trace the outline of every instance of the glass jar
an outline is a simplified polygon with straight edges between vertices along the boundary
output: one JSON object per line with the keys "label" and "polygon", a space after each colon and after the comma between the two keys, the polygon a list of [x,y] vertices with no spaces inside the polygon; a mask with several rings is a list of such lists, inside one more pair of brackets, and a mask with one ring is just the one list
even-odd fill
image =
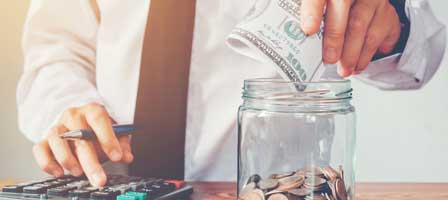
{"label": "glass jar", "polygon": [[245,200],[260,199],[327,199],[355,199],[355,173],[354,168],[355,152],[355,109],[350,103],[352,96],[351,82],[347,80],[301,83],[295,83],[277,79],[254,79],[245,81],[243,95],[244,103],[239,107],[238,123],[238,197]]}

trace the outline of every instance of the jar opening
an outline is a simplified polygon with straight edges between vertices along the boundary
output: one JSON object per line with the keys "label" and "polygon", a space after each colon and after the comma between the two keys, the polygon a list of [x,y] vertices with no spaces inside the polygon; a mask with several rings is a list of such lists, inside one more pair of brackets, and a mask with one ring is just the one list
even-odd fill
{"label": "jar opening", "polygon": [[310,112],[317,113],[340,112],[350,112],[354,109],[350,103],[352,96],[351,80],[329,80],[318,82],[290,82],[280,79],[250,79],[245,81],[243,91],[243,97],[244,101],[243,105],[245,108],[281,112]]}
{"label": "jar opening", "polygon": [[243,90],[243,98],[248,99],[273,100],[282,101],[288,100],[289,101],[335,101],[350,100],[352,96],[351,80],[329,80],[318,82],[292,82],[279,79],[250,79],[245,81]]}

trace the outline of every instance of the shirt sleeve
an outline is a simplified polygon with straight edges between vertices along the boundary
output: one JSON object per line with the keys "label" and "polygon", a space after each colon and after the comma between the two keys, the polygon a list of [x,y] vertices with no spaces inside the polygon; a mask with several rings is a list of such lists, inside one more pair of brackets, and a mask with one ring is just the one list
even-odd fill
{"label": "shirt sleeve", "polygon": [[24,55],[24,70],[18,84],[17,93],[18,115],[19,127],[22,133],[33,142],[41,141],[58,120],[60,114],[69,107],[80,106],[90,102],[102,103],[102,99],[97,90],[95,81],[96,37],[99,20],[98,10],[94,1],[86,0],[79,1],[43,0],[32,0],[25,25],[22,44]]}
{"label": "shirt sleeve", "polygon": [[362,73],[354,77],[366,83],[377,87],[384,90],[405,90],[418,89],[425,85],[433,76],[439,67],[444,55],[446,43],[446,28],[434,15],[429,3],[425,0],[406,0],[406,14],[410,21],[410,31],[409,38],[403,53],[397,54],[380,59],[370,63],[366,70]]}

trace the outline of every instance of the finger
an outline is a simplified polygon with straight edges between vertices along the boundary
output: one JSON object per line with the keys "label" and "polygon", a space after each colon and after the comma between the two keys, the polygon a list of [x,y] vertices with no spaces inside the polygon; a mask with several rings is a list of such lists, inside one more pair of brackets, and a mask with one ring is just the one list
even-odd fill
{"label": "finger", "polygon": [[98,159],[97,155],[95,151],[95,148],[92,142],[84,140],[79,140],[75,141],[75,148],[76,154],[78,157],[80,163],[87,177],[92,185],[98,187],[104,186],[107,180],[105,173]]}
{"label": "finger", "polygon": [[102,105],[92,104],[83,108],[83,112],[85,115],[87,122],[94,131],[103,150],[108,156],[112,161],[121,161],[123,154],[120,145],[116,137],[112,127],[112,122],[109,115]]}
{"label": "finger", "polygon": [[348,21],[349,13],[351,5],[351,0],[328,0],[327,5],[325,24],[324,39],[324,47],[323,58],[325,63],[329,63],[333,64],[337,62],[340,58],[342,51],[346,29]]}
{"label": "finger", "polygon": [[320,28],[323,16],[326,0],[304,0],[302,1],[301,12],[301,25],[303,30],[306,34],[310,35],[314,34],[318,32]]}
{"label": "finger", "polygon": [[84,115],[79,108],[68,108],[63,114],[60,122],[69,130],[73,130],[90,129],[90,127],[87,122],[84,116]]}
{"label": "finger", "polygon": [[365,70],[368,65],[377,51],[383,41],[385,41],[391,31],[393,26],[395,25],[393,20],[391,20],[391,16],[390,11],[383,8],[381,12],[377,12],[375,15],[367,33],[365,42],[360,57],[356,66],[357,67],[354,73],[358,74],[364,70]]}
{"label": "finger", "polygon": [[[394,23],[391,30],[386,38],[380,46],[378,50],[378,52],[382,54],[383,55],[387,55],[391,53],[397,44],[400,38],[401,34],[401,25],[398,17],[395,10],[394,9],[392,13],[394,21],[393,19],[393,21]],[[394,8],[390,5],[387,7],[392,7],[393,10]]]}
{"label": "finger", "polygon": [[123,152],[122,162],[126,163],[130,163],[132,162],[134,157],[133,156],[131,148],[131,136],[129,135],[127,136],[123,136],[118,138],[119,142]]}
{"label": "finger", "polygon": [[343,73],[339,75],[346,77],[352,73],[356,66],[358,62],[365,39],[366,33],[375,13],[376,7],[373,3],[377,1],[365,0],[355,2],[350,12],[349,20],[346,32],[346,35],[344,43],[343,51],[340,64],[343,69]]}
{"label": "finger", "polygon": [[64,172],[62,168],[57,162],[54,157],[51,151],[47,141],[44,141],[35,145],[33,148],[33,154],[36,161],[38,165],[43,171],[56,177],[60,177],[64,175]]}
{"label": "finger", "polygon": [[80,165],[78,161],[74,155],[68,142],[61,138],[60,137],[61,134],[68,131],[64,126],[60,125],[52,129],[52,133],[50,135],[48,139],[48,143],[57,161],[63,168],[68,170],[72,175],[77,176],[81,176],[83,172]]}

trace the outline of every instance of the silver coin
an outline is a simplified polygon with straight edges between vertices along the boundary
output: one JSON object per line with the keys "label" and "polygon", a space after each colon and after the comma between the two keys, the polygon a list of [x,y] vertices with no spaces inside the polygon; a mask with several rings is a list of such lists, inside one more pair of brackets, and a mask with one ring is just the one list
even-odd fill
{"label": "silver coin", "polygon": [[304,197],[312,193],[312,190],[307,189],[303,188],[298,188],[300,189],[296,189],[288,190],[288,193],[292,195],[300,197]]}
{"label": "silver coin", "polygon": [[253,182],[250,183],[244,186],[242,190],[240,192],[240,196],[242,196],[251,192],[256,189],[256,184]]}
{"label": "silver coin", "polygon": [[275,179],[270,179],[271,178],[267,179],[264,179],[259,182],[258,185],[261,190],[271,190],[277,187],[278,187],[279,183],[279,181]]}
{"label": "silver coin", "polygon": [[268,200],[288,200],[288,197],[283,194],[279,193],[275,194],[274,194],[269,197]]}
{"label": "silver coin", "polygon": [[257,189],[254,190],[244,195],[242,195],[238,198],[241,200],[265,200],[265,198],[264,194],[261,190]]}

